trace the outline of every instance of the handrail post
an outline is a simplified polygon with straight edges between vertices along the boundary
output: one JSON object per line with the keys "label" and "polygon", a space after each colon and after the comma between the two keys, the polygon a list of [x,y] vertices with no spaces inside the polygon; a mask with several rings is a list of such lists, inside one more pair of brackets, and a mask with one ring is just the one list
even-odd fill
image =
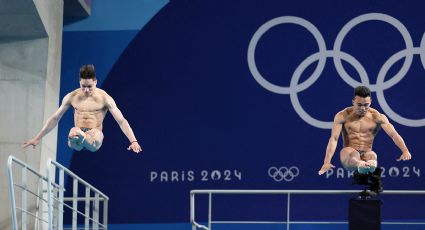
{"label": "handrail post", "polygon": [[73,178],[73,194],[72,207],[73,208],[72,213],[72,230],[78,229],[77,228],[77,211],[76,211],[78,207],[77,199],[78,197],[78,180],[75,178]]}
{"label": "handrail post", "polygon": [[93,202],[94,202],[92,210],[93,216],[93,220],[92,229],[94,230],[98,230],[99,224],[99,193],[95,192],[95,198]]}
{"label": "handrail post", "polygon": [[208,229],[211,230],[211,226],[212,214],[212,194],[210,191],[209,195],[208,210]]}
{"label": "handrail post", "polygon": [[63,205],[65,185],[64,180],[64,171],[63,169],[59,169],[59,198],[57,216],[58,214],[58,228],[59,230],[63,230],[63,214],[64,212]]}
{"label": "handrail post", "polygon": [[47,164],[46,171],[48,180],[47,187],[48,208],[48,230],[53,230],[53,222],[52,224],[53,218],[53,194],[51,170],[51,159],[48,159]]}
{"label": "handrail post", "polygon": [[196,225],[194,224],[195,220],[195,198],[193,193],[191,193],[190,196],[190,222],[192,226],[192,230],[196,230]]}
{"label": "handrail post", "polygon": [[27,210],[27,192],[25,191],[27,188],[27,168],[25,167],[23,167],[21,171],[21,180],[22,186],[24,189],[25,190],[21,190],[21,205],[22,211],[21,209],[21,214],[22,230],[26,230],[27,228],[27,213],[23,211],[26,210]]}
{"label": "handrail post", "polygon": [[90,218],[89,220],[90,214],[90,188],[88,187],[86,187],[85,194],[85,228],[83,229],[88,230],[90,229]]}
{"label": "handrail post", "polygon": [[108,223],[108,199],[104,198],[103,201],[103,225],[105,226],[105,230],[107,229]]}
{"label": "handrail post", "polygon": [[17,218],[16,211],[15,196],[14,192],[13,177],[12,165],[14,157],[13,156],[9,156],[8,161],[8,173],[9,187],[10,203],[12,210],[12,214],[13,230],[18,230]]}
{"label": "handrail post", "polygon": [[288,192],[287,195],[287,230],[291,229],[290,228],[290,192]]}
{"label": "handrail post", "polygon": [[[35,217],[36,217],[34,227],[35,225],[35,229],[38,229],[39,223],[39,219],[38,219],[41,212],[41,216],[43,212],[41,207],[42,207],[40,199],[43,194],[43,188],[40,189],[40,183],[42,188],[43,184],[41,180],[39,178],[36,184],[37,184],[37,195]],[[39,182],[41,181],[41,183]]]}

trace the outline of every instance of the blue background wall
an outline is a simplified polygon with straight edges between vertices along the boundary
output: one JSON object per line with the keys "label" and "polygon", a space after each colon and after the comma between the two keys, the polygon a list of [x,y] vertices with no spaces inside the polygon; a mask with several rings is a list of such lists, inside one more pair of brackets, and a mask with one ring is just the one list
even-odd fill
{"label": "blue background wall", "polygon": [[[331,121],[335,113],[351,105],[353,84],[347,84],[333,63],[335,54],[330,52],[338,35],[350,20],[367,13],[381,13],[392,17],[402,23],[411,37],[413,47],[420,47],[425,29],[425,19],[422,12],[424,5],[420,0],[403,3],[399,1],[286,1],[185,1],[133,0],[127,1],[93,0],[92,14],[89,18],[65,27],[63,45],[61,97],[78,86],[78,71],[81,64],[92,63],[96,66],[99,87],[107,91],[115,100],[132,127],[143,148],[142,156],[126,151],[129,142],[109,114],[104,123],[105,142],[98,152],[72,152],[66,145],[67,134],[73,123],[72,112],[66,113],[59,126],[58,160],[111,197],[109,222],[118,229],[123,224],[134,224],[151,230],[157,225],[138,225],[149,223],[184,224],[160,226],[171,229],[188,228],[189,214],[189,191],[193,189],[353,189],[348,173],[341,169],[338,154],[341,142],[333,161],[337,169],[321,177],[316,174],[322,163],[330,130],[319,126]],[[323,37],[329,55],[317,81],[296,94],[303,109],[313,118],[324,122],[313,123],[294,109],[290,95],[274,92],[254,79],[254,74],[248,63],[248,48],[256,32],[268,21],[283,16],[293,16],[306,20],[315,26]],[[404,138],[413,156],[411,162],[395,162],[401,152],[383,132],[376,138],[374,148],[385,171],[384,178],[385,189],[425,189],[421,171],[424,167],[423,121],[425,114],[424,90],[424,62],[419,55],[413,55],[413,62],[398,83],[387,87],[377,84],[390,108],[401,116],[415,120],[409,124],[391,114],[387,114],[398,131]],[[295,70],[307,57],[319,51],[317,42],[309,31],[297,24],[279,24],[269,29],[261,36],[255,48],[255,64],[263,78],[277,86],[289,87]],[[371,84],[379,83],[377,76],[383,65],[394,54],[406,48],[405,40],[395,27],[383,21],[371,20],[359,24],[349,31],[342,44],[341,50],[358,61],[364,69]],[[219,197],[215,208],[217,218],[279,220],[284,215],[284,197],[251,197],[247,199],[232,197],[231,206],[236,209],[229,209],[229,201]],[[294,216],[300,220],[346,220],[346,199],[339,197],[303,197],[294,199]],[[387,200],[384,216],[389,219],[424,219],[423,214],[409,208],[415,201],[407,198],[401,202],[391,199]],[[269,176],[269,169],[284,167],[291,168],[295,177],[279,178]],[[343,66],[354,81],[366,83],[351,62],[344,61]],[[385,76],[385,82],[398,73],[405,59],[401,59],[393,65]],[[316,60],[302,72],[299,82],[306,81],[318,65]],[[373,107],[382,112],[385,108],[373,92]],[[198,218],[205,220],[205,209]]]}

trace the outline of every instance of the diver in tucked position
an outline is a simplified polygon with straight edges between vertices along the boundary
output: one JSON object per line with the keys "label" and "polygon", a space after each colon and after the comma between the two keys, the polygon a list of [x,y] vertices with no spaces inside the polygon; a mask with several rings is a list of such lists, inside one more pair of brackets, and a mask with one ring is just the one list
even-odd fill
{"label": "diver in tucked position", "polygon": [[35,147],[45,135],[51,131],[58,123],[64,113],[72,106],[74,110],[74,120],[75,126],[70,130],[68,138],[68,146],[73,149],[79,151],[85,148],[86,149],[93,152],[98,150],[101,146],[104,137],[102,132],[103,122],[105,116],[108,110],[117,122],[123,132],[127,137],[130,143],[127,149],[138,153],[142,150],[129,124],[116,105],[112,97],[102,90],[96,87],[97,81],[94,66],[90,64],[84,65],[80,68],[80,88],[69,93],[64,97],[60,107],[47,121],[40,132],[33,138],[23,144],[23,148],[30,146]]}
{"label": "diver in tucked position", "polygon": [[343,134],[343,147],[340,153],[340,159],[343,166],[346,170],[354,171],[354,178],[356,183],[361,184],[369,184],[372,191],[381,192],[382,190],[380,179],[381,170],[378,166],[377,155],[372,149],[374,138],[381,127],[400,149],[402,153],[397,161],[404,160],[402,161],[411,160],[411,155],[402,138],[390,123],[387,117],[376,110],[370,107],[371,103],[371,92],[366,86],[360,86],[355,88],[354,93],[354,97],[352,101],[352,106],[338,112],[335,116],[331,134],[327,147],[324,163],[318,173],[320,176],[335,166],[331,164],[331,160],[335,152],[338,140],[341,133]]}

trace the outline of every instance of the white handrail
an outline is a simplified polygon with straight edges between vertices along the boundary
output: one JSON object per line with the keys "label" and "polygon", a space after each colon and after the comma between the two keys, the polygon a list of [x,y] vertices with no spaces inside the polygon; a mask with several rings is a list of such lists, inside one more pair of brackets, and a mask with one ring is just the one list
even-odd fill
{"label": "white handrail", "polygon": [[[293,194],[357,194],[361,192],[361,190],[191,190],[190,193],[190,221],[192,225],[192,230],[196,230],[198,228],[206,230],[211,230],[211,223],[285,223],[287,226],[287,230],[289,230],[290,223],[294,224],[297,223],[320,223],[318,222],[300,221],[294,222],[290,222],[290,195]],[[288,203],[287,204],[287,221],[276,222],[266,221],[261,222],[257,221],[212,221],[211,215],[212,195],[215,194],[283,194],[281,195],[287,194]],[[209,205],[208,216],[208,227],[200,224],[196,222],[195,215],[195,194],[208,194],[209,198],[208,207]],[[393,195],[397,195],[401,194],[406,195],[425,195],[425,190],[385,190],[380,194]],[[386,224],[391,224],[391,222],[386,222]],[[340,223],[347,223],[345,222],[337,222]],[[418,224],[416,223],[409,223],[412,224]],[[330,221],[325,223],[331,223]]]}
{"label": "white handrail", "polygon": [[[16,210],[18,209],[21,211],[24,223],[23,222],[22,229],[26,229],[26,215],[28,214],[32,216],[43,221],[44,222],[48,222],[39,217],[38,218],[38,213],[34,214],[27,211],[27,205],[26,198],[27,198],[26,194],[29,193],[33,195],[42,201],[46,201],[42,197],[27,189],[27,172],[29,172],[36,176],[42,181],[47,182],[47,177],[41,174],[36,170],[31,167],[27,164],[15,157],[10,155],[7,162],[8,175],[9,191],[10,204],[12,212],[12,225],[14,230],[18,230],[18,223]],[[13,162],[22,167],[21,172],[22,170],[21,182],[24,184],[15,184],[13,176]],[[21,189],[21,195],[22,199],[26,199],[21,201],[21,207],[16,207],[15,188],[14,190],[15,185]]]}
{"label": "white handrail", "polygon": [[[47,166],[47,170],[48,190],[50,191],[50,184],[55,182],[56,178],[52,178],[55,174],[55,170],[59,169],[59,203],[58,201],[59,209],[59,213],[63,212],[63,208],[64,206],[72,210],[72,218],[73,220],[72,227],[77,228],[76,218],[78,213],[79,214],[85,217],[85,228],[89,227],[89,223],[91,220],[93,229],[98,229],[99,225],[103,229],[107,229],[108,207],[109,197],[93,186],[78,176],[70,170],[59,163],[51,159],[48,159]],[[85,197],[78,197],[66,198],[62,195],[65,187],[65,175],[70,176],[73,180],[73,186],[80,183],[85,187]],[[49,222],[53,223],[53,194],[48,195],[48,214]],[[86,203],[85,208],[85,214],[76,209],[78,201],[83,201]],[[102,202],[103,206],[103,211],[102,224],[99,220],[99,202]],[[63,229],[62,221],[63,221],[62,215],[59,215],[59,230]],[[72,207],[63,203],[66,201],[73,201]],[[76,196],[78,191],[77,187],[74,187],[73,192],[73,196]],[[89,196],[92,190],[94,193],[94,197]],[[90,202],[93,202],[91,213],[90,210]],[[51,225],[48,230],[52,230]]]}
{"label": "white handrail", "polygon": [[[107,229],[108,220],[108,206],[109,198],[103,193],[96,188],[85,181],[68,169],[52,159],[48,159],[46,172],[47,176],[43,175],[24,162],[11,155],[10,154],[7,165],[10,199],[10,203],[12,211],[12,220],[13,230],[19,230],[17,215],[17,209],[21,214],[22,230],[27,230],[27,217],[35,217],[36,229],[38,224],[42,222],[48,224],[48,230],[56,229],[63,230],[63,220],[64,208],[72,210],[72,229],[77,229],[77,215],[81,215],[85,217],[85,228],[98,229]],[[28,175],[35,175],[37,179],[38,183],[46,183],[48,188],[40,189],[40,185],[37,185],[37,192],[32,191],[28,187],[29,182]],[[65,175],[73,178],[73,184],[72,197],[64,197],[65,187]],[[28,210],[27,195],[37,197],[36,209],[35,214]],[[47,203],[48,211],[47,219],[44,219],[38,215],[43,212],[39,210],[42,206],[39,202]],[[13,172],[17,164],[20,166],[21,174],[20,179],[15,184]],[[15,187],[19,188],[20,195],[22,200],[21,207],[16,207]],[[78,184],[82,184],[85,189],[85,197],[78,197]],[[78,210],[77,202],[84,201],[86,209],[84,213]],[[58,174],[59,178],[56,178],[55,170],[58,170]],[[47,200],[43,198],[43,193],[47,194]],[[100,216],[101,205],[103,205],[103,212]],[[72,202],[72,206],[65,203],[70,201]],[[93,196],[90,195],[93,191]]]}

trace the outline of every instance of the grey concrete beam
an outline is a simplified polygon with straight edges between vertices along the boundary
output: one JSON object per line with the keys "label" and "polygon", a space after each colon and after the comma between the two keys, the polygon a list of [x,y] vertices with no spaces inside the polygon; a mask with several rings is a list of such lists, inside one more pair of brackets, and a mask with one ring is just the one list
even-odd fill
{"label": "grey concrete beam", "polygon": [[91,13],[91,1],[83,0],[64,0],[64,25],[70,24],[88,17]]}
{"label": "grey concrete beam", "polygon": [[33,0],[0,0],[0,41],[19,40],[33,39],[37,38],[48,37],[44,26],[41,20]]}

